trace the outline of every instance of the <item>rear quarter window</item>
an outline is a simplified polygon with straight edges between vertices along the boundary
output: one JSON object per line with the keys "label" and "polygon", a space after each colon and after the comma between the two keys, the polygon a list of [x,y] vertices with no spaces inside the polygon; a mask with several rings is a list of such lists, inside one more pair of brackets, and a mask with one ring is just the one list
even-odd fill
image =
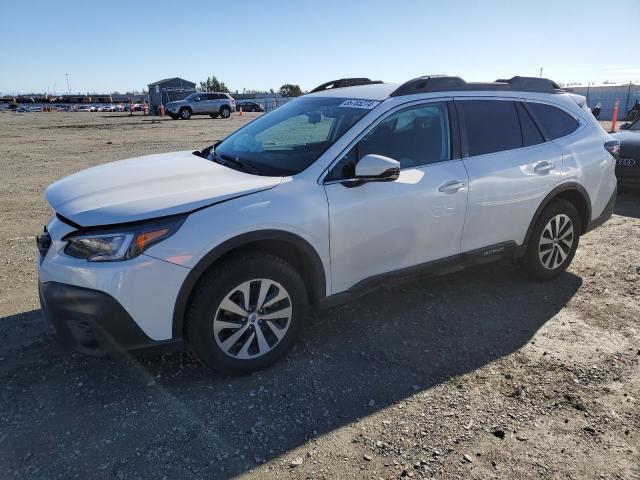
{"label": "rear quarter window", "polygon": [[517,108],[522,134],[523,146],[530,146],[539,144],[544,142],[544,138],[528,112],[521,102],[517,102]]}
{"label": "rear quarter window", "polygon": [[527,105],[537,123],[542,130],[546,137],[552,140],[568,135],[576,130],[580,124],[571,116],[557,107],[540,103],[528,102]]}

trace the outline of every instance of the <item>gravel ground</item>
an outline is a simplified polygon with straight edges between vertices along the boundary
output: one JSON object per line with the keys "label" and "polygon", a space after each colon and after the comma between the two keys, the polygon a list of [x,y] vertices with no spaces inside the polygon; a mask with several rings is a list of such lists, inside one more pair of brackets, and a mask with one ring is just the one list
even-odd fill
{"label": "gravel ground", "polygon": [[116,114],[0,114],[0,247],[0,477],[50,479],[89,478],[311,478],[577,478],[640,479],[640,301],[640,195],[630,191],[619,196],[614,218],[583,238],[571,269],[550,283],[527,283],[507,264],[493,264],[384,289],[341,307],[312,314],[301,341],[290,356],[272,368],[247,377],[231,378],[214,375],[179,352],[165,357],[98,359],[66,353],[57,345],[41,319],[37,304],[34,237],[51,214],[42,197],[43,188],[54,180],[85,167],[137,155],[206,146],[253,117],[253,113],[227,120],[199,118],[187,122]]}

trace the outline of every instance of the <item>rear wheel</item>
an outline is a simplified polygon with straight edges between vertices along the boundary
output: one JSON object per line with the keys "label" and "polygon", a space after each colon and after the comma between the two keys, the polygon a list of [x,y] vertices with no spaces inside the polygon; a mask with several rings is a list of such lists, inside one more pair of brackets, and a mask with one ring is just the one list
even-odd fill
{"label": "rear wheel", "polygon": [[220,110],[220,116],[225,119],[230,117],[231,113],[231,111],[230,107],[226,106],[223,106]]}
{"label": "rear wheel", "polygon": [[283,357],[293,346],[302,329],[307,308],[306,291],[301,277],[293,267],[283,260],[275,256],[258,254],[248,254],[229,258],[204,275],[197,286],[187,312],[187,340],[190,348],[197,358],[208,367],[227,374],[245,374],[265,368]]}
{"label": "rear wheel", "polygon": [[180,110],[180,118],[184,120],[189,120],[192,114],[191,110],[187,108],[184,108]]}
{"label": "rear wheel", "polygon": [[549,280],[555,278],[569,266],[574,256],[578,246],[581,229],[580,217],[574,205],[565,200],[556,199],[545,208],[539,218],[532,232],[525,255],[520,261],[520,267],[527,277],[534,280]]}

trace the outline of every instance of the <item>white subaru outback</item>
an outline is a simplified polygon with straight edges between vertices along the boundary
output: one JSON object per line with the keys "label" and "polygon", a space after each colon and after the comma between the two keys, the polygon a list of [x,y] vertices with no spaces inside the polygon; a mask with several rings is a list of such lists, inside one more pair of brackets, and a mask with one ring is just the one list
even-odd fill
{"label": "white subaru outback", "polygon": [[547,280],[558,276],[571,263],[581,235],[606,221],[612,214],[616,194],[615,159],[619,146],[598,124],[581,97],[566,93],[548,79],[519,77],[488,83],[468,83],[458,77],[430,76],[395,85],[361,79],[344,79],[329,83],[262,116],[205,150],[160,154],[106,164],[74,174],[49,186],[45,196],[56,213],[37,240],[39,251],[39,286],[42,311],[64,344],[91,355],[185,344],[205,365],[226,373],[251,372],[273,363],[291,349],[302,328],[308,307],[336,303],[392,278],[438,273],[494,259],[509,258],[532,280]]}

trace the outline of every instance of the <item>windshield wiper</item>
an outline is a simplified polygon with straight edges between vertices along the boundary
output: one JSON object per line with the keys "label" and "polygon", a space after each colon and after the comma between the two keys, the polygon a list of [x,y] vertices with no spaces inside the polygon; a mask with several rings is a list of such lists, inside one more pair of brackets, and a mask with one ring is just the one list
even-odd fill
{"label": "windshield wiper", "polygon": [[213,156],[216,157],[221,158],[224,162],[228,162],[233,164],[240,168],[240,169],[249,171],[257,174],[261,174],[261,170],[255,166],[245,161],[242,161],[236,157],[228,155],[217,154],[214,152]]}

